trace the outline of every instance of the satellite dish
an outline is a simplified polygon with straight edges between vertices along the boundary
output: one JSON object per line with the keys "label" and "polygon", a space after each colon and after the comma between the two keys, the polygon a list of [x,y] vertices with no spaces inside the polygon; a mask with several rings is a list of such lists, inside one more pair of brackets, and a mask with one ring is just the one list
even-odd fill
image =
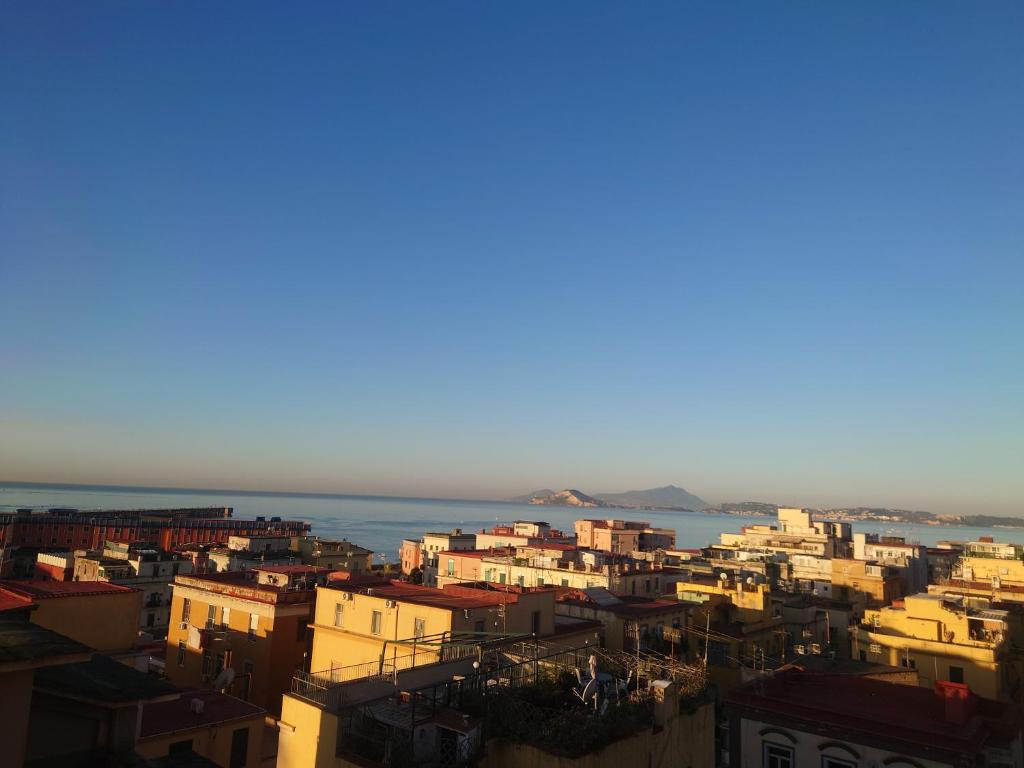
{"label": "satellite dish", "polygon": [[216,677],[213,685],[216,690],[223,690],[229,687],[233,681],[235,676],[235,670],[231,667],[226,667]]}
{"label": "satellite dish", "polygon": [[723,572],[719,574],[719,580],[724,582],[728,580],[728,575],[724,572]]}
{"label": "satellite dish", "polygon": [[749,576],[746,580],[746,584],[751,586],[755,584],[755,580],[753,576]]}

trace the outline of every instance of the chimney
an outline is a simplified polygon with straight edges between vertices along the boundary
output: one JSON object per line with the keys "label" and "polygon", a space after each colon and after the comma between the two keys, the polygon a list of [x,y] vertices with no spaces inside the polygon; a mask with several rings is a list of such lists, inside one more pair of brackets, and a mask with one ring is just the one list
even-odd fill
{"label": "chimney", "polygon": [[976,698],[972,694],[968,686],[964,684],[945,681],[937,681],[935,685],[937,694],[943,699],[944,707],[944,716],[947,723],[963,727],[973,715],[976,705]]}

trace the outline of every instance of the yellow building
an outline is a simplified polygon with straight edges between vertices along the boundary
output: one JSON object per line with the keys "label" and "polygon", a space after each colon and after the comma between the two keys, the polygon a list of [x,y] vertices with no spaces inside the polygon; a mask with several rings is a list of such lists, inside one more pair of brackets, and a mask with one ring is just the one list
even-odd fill
{"label": "yellow building", "polygon": [[[554,649],[509,643],[483,646],[446,661],[397,672],[394,677],[355,680],[327,685],[304,679],[283,700],[277,768],[359,768],[436,765],[521,766],[525,768],[600,768],[638,764],[660,767],[711,768],[714,764],[714,705],[704,696],[701,670],[679,668],[680,680],[652,679],[646,666],[630,691],[612,685],[613,680],[624,681],[633,662],[630,654],[616,654],[585,644]],[[591,662],[608,684],[600,695],[604,701],[574,695],[551,697],[553,688],[574,685],[575,674],[588,675]],[[592,726],[602,711],[609,716],[609,728]],[[610,717],[617,708],[623,716]]]}
{"label": "yellow building", "polygon": [[214,691],[188,691],[171,700],[147,703],[143,708],[135,752],[145,759],[159,758],[190,750],[224,768],[257,768],[261,765],[265,710],[236,698]]}
{"label": "yellow building", "polygon": [[328,676],[336,669],[387,659],[408,658],[406,663],[417,665],[437,661],[439,644],[461,635],[490,636],[525,634],[549,636],[555,633],[554,590],[489,590],[453,584],[440,589],[397,581],[357,582],[333,582],[317,590],[311,670]]}
{"label": "yellow building", "polygon": [[1007,639],[1007,612],[999,610],[978,610],[967,607],[963,599],[941,594],[922,593],[904,598],[891,606],[867,610],[860,625],[853,629],[853,656],[867,661],[917,669],[921,687],[932,687],[937,680],[967,684],[975,694],[988,698],[1020,701],[1021,685],[1021,664],[1010,657]]}
{"label": "yellow building", "polygon": [[143,593],[135,589],[107,582],[3,581],[0,585],[0,592],[33,601],[37,606],[30,616],[32,622],[84,644],[96,650],[112,653],[125,652],[130,653],[137,641],[139,629],[139,617],[143,601]]}
{"label": "yellow building", "polygon": [[696,642],[690,644],[691,658],[695,659],[706,654],[709,667],[709,679],[726,689],[744,682],[744,670],[766,667],[769,659],[782,659],[786,652],[787,636],[783,614],[784,596],[772,594],[767,584],[759,583],[750,584],[730,579],[693,578],[676,585],[678,598],[693,606],[690,634]]}
{"label": "yellow building", "polygon": [[183,688],[211,687],[224,669],[232,669],[231,680],[219,677],[231,694],[260,706],[275,714],[280,712],[281,695],[287,690],[294,671],[307,668],[309,644],[306,629],[312,616],[315,585],[325,581],[327,570],[309,566],[287,565],[203,576],[178,576],[175,582],[165,665],[166,674],[171,681]]}
{"label": "yellow building", "polygon": [[969,542],[965,545],[963,553],[954,569],[954,578],[969,582],[989,581],[995,584],[1024,585],[1024,546],[994,542],[990,539],[983,539],[975,542]]}

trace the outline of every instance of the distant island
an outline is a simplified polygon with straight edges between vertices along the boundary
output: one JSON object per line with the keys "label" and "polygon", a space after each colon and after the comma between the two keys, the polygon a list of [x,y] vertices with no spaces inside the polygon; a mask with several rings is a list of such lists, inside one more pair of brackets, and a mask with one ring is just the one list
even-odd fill
{"label": "distant island", "polygon": [[559,491],[543,489],[511,500],[536,505],[587,507],[643,508],[688,511],[703,511],[711,506],[704,500],[673,484],[659,488],[600,494],[596,496],[591,496],[576,489],[566,489]]}
{"label": "distant island", "polygon": [[[601,493],[591,496],[577,489],[568,488],[560,491],[543,489],[509,500],[534,505],[595,508],[651,509],[687,512],[702,512],[754,517],[776,517],[780,504],[754,501],[730,502],[712,505],[675,484],[661,487],[643,490]],[[925,511],[869,507],[811,509],[817,519],[845,522],[861,522],[947,526],[1024,528],[1024,518],[1007,516],[979,515],[941,515]]]}

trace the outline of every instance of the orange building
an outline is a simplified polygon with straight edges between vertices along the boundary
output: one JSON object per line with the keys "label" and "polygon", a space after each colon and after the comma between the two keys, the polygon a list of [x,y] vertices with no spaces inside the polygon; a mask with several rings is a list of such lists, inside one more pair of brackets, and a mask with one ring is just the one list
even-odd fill
{"label": "orange building", "polygon": [[[212,687],[216,681],[231,694],[262,707],[276,715],[280,713],[282,694],[289,689],[291,678],[295,671],[306,668],[310,643],[306,630],[313,616],[316,585],[325,583],[328,569],[299,565],[284,565],[220,574],[179,576],[175,579],[166,657],[166,674],[177,686],[189,688]],[[225,675],[219,674],[227,669],[233,670]]]}

